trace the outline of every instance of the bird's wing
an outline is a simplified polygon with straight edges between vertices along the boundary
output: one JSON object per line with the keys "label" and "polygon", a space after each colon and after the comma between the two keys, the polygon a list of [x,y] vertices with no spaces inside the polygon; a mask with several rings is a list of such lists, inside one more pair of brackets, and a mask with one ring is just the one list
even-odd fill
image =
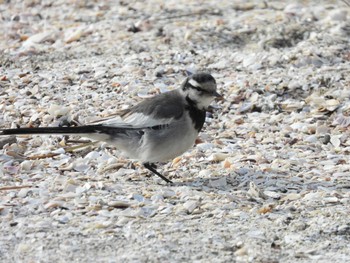
{"label": "bird's wing", "polygon": [[[145,100],[134,106],[119,113],[115,116],[109,118],[105,118],[97,123],[106,126],[111,126],[123,128],[145,128],[165,125],[169,124],[175,120],[179,119],[183,114],[185,109],[182,97],[177,92],[173,91],[160,94],[156,96]],[[96,122],[93,124],[97,124]]]}
{"label": "bird's wing", "polygon": [[179,94],[175,89],[174,91],[170,92],[163,93],[154,97],[145,100],[133,107],[125,111],[122,117],[125,122],[136,127],[150,127],[169,124],[175,120],[179,119],[183,114],[185,109],[182,97]]}
{"label": "bird's wing", "polygon": [[113,114],[106,116],[106,117],[95,120],[88,123],[85,125],[99,125],[108,126],[123,127],[127,128],[128,127],[132,127],[132,126],[124,121],[121,116],[124,114],[124,111],[120,111]]}
{"label": "bird's wing", "polygon": [[93,120],[88,122],[87,124],[94,124],[92,125],[98,124],[109,121],[110,120],[116,118],[120,118],[120,117],[123,113],[123,111],[118,111],[111,114],[105,115],[103,115],[105,116],[97,119],[95,119]]}

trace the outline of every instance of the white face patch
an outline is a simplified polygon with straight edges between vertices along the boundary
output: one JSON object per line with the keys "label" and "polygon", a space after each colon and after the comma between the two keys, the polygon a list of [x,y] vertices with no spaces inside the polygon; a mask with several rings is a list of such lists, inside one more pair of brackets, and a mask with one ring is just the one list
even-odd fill
{"label": "white face patch", "polygon": [[[195,102],[197,107],[201,110],[206,110],[213,101],[215,98],[214,91],[215,93],[216,85],[215,80],[211,81],[210,80],[200,84],[199,82],[192,78],[190,78],[187,83],[185,82],[184,84],[185,86],[181,89],[180,90],[181,94],[185,97],[187,97],[194,102]],[[188,85],[187,87],[186,84]]]}
{"label": "white face patch", "polygon": [[189,84],[195,87],[201,87],[201,86],[198,82],[193,79],[190,79],[188,82]]}
{"label": "white face patch", "polygon": [[212,97],[205,97],[203,98],[203,97],[199,99],[201,100],[198,100],[197,105],[197,106],[199,109],[203,109],[206,110],[213,101],[215,99]]}
{"label": "white face patch", "polygon": [[197,103],[197,107],[202,110],[205,109],[207,109],[211,103],[214,99],[214,97],[212,96],[203,96],[199,95],[197,91],[192,89],[191,88],[188,94],[189,98],[196,102]]}

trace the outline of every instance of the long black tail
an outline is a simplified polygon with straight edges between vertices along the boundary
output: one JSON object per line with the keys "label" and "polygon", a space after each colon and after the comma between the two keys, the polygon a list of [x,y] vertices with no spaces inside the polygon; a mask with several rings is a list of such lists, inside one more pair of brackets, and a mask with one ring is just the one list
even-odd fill
{"label": "long black tail", "polygon": [[26,128],[4,129],[0,130],[0,135],[21,135],[28,134],[26,135],[35,134],[68,134],[66,135],[73,134],[85,134],[98,133],[111,134],[122,133],[131,128],[124,128],[108,126],[100,125],[88,125],[86,126],[61,127],[48,127],[30,128]]}

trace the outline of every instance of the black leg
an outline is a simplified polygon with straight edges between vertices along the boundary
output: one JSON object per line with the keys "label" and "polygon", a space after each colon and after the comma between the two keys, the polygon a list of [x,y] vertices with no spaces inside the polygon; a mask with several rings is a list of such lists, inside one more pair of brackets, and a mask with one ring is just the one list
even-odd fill
{"label": "black leg", "polygon": [[155,165],[153,164],[147,163],[145,163],[143,164],[145,168],[146,168],[155,174],[168,183],[171,183],[172,185],[173,182],[165,177],[157,171]]}

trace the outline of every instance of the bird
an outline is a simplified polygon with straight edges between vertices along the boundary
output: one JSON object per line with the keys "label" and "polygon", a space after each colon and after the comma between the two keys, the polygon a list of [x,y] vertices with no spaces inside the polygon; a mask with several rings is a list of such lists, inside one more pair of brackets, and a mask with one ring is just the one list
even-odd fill
{"label": "bird", "polygon": [[217,91],[217,86],[215,78],[210,73],[200,72],[188,76],[182,83],[179,88],[175,89],[147,98],[135,105],[119,112],[119,116],[92,124],[72,126],[2,129],[0,129],[0,136],[7,135],[43,135],[48,134],[77,135],[99,141],[103,141],[115,146],[128,158],[141,162],[145,168],[161,178],[167,183],[172,184],[173,182],[158,172],[156,163],[163,163],[173,159],[182,154],[195,144],[195,141],[205,122],[207,109],[216,98],[222,99],[223,98]]}

